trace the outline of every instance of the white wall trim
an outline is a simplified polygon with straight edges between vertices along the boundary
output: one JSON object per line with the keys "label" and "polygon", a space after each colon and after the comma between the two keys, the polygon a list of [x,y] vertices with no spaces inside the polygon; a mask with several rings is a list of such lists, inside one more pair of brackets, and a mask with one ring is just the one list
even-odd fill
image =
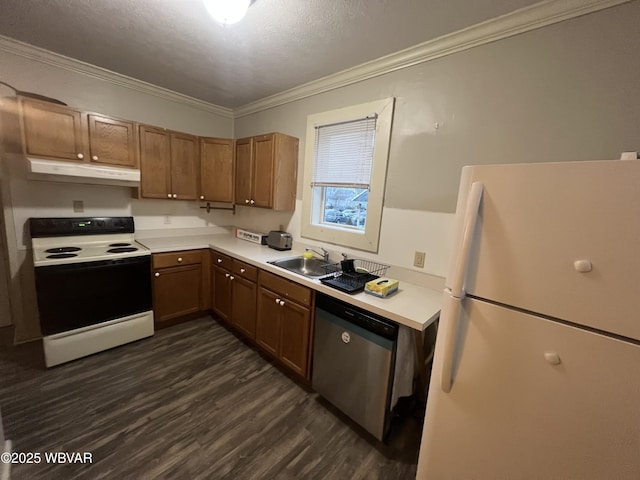
{"label": "white wall trim", "polygon": [[182,94],[93,65],[74,59],[0,35],[0,50],[31,60],[104,81],[112,84],[186,105],[227,118],[233,118],[233,113],[231,109],[219,106]]}
{"label": "white wall trim", "polygon": [[239,118],[288,103],[349,85],[482,45],[557,23],[628,2],[632,0],[547,0],[443,36],[377,59],[293,88],[234,109],[234,117]]}

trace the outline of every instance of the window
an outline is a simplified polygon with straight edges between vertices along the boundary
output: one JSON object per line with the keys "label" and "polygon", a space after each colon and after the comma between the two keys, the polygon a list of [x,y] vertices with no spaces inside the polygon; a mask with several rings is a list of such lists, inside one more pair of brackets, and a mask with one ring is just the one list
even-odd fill
{"label": "window", "polygon": [[303,202],[302,236],[373,252],[377,251],[383,203],[386,172],[394,99],[383,100],[308,116],[305,158],[305,172]]}

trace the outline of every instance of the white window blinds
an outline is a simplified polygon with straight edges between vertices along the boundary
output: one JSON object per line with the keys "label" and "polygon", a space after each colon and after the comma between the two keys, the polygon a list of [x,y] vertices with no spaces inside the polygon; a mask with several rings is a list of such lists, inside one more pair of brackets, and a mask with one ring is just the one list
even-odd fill
{"label": "white window blinds", "polygon": [[312,182],[312,186],[335,186],[346,187],[369,188],[370,183],[377,114],[369,117],[347,122],[320,126],[316,127],[315,142],[315,157]]}

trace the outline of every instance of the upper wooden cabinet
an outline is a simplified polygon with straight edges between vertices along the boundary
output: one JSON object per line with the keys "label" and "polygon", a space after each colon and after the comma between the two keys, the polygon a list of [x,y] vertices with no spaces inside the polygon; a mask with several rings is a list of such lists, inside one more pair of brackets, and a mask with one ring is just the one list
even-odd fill
{"label": "upper wooden cabinet", "polygon": [[139,163],[137,153],[138,147],[137,129],[135,123],[94,114],[88,114],[89,142],[91,155],[90,160],[93,163],[98,163],[122,167],[137,168]]}
{"label": "upper wooden cabinet", "polygon": [[28,98],[20,98],[19,103],[22,122],[24,153],[29,156],[106,165],[129,168],[138,168],[137,146],[138,141],[135,123],[92,113],[84,113],[62,105]]}
{"label": "upper wooden cabinet", "polygon": [[236,140],[235,204],[242,205],[269,208],[276,210],[294,210],[296,193],[299,139],[278,133],[269,134]]}
{"label": "upper wooden cabinet", "polygon": [[233,140],[229,139],[200,137],[200,194],[199,199],[208,201],[233,203],[234,199],[233,194]]}
{"label": "upper wooden cabinet", "polygon": [[144,198],[153,198],[191,200],[198,199],[199,181],[199,158],[198,137],[188,134],[170,131],[156,127],[140,125],[140,154],[141,184],[140,195]]}

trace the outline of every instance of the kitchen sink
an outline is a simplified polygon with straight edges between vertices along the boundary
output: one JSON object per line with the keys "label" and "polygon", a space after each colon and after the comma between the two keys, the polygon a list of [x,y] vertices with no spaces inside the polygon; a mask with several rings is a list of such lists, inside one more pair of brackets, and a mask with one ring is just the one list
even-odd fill
{"label": "kitchen sink", "polygon": [[276,266],[310,278],[319,278],[324,277],[339,270],[336,264],[327,264],[323,259],[315,258],[305,258],[301,256],[266,262]]}

